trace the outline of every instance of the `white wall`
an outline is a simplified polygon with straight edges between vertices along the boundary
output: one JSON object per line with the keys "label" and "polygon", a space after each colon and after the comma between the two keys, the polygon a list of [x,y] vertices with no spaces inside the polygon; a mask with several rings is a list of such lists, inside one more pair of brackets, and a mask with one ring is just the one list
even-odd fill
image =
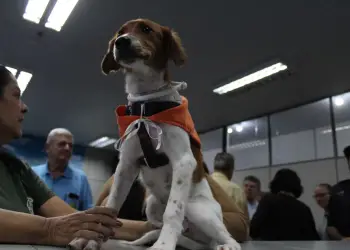
{"label": "white wall", "polygon": [[102,190],[104,184],[113,173],[112,173],[116,163],[115,153],[111,151],[112,152],[93,148],[88,148],[85,153],[83,169],[86,174],[88,178],[89,183],[91,187],[94,201],[95,203]]}
{"label": "white wall", "polygon": [[223,152],[222,148],[223,144],[222,140],[223,138],[223,129],[219,129],[217,130],[211,131],[207,133],[201,134],[200,135],[201,142],[202,146],[202,150],[203,158],[208,167],[209,171],[212,172],[213,170],[213,161],[217,153]]}
{"label": "white wall", "polygon": [[[329,127],[324,127],[297,132],[285,135],[275,136],[271,137],[272,147],[272,165],[277,165],[330,158],[334,158],[333,138]],[[258,141],[251,141],[239,144],[229,146],[227,149],[228,152],[233,154],[236,160],[235,164],[237,170],[249,169],[256,167],[268,166],[269,149],[268,140],[260,140]],[[336,124],[337,145],[338,149],[338,156],[343,157],[343,152],[342,151],[344,147],[350,144],[350,122]]]}
{"label": "white wall", "polygon": [[269,166],[269,154],[268,139],[262,140],[252,141],[244,143],[233,145],[227,148],[227,152],[232,154],[235,159],[235,169],[237,170],[244,169],[248,169],[256,167]]}

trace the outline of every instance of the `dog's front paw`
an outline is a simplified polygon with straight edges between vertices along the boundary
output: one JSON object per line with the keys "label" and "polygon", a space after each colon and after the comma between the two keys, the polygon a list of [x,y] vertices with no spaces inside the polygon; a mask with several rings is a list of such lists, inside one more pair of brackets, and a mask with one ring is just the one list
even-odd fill
{"label": "dog's front paw", "polygon": [[89,240],[89,241],[83,238],[78,238],[69,243],[68,248],[68,249],[75,250],[100,250],[101,248],[101,243],[95,242],[97,241]]}
{"label": "dog's front paw", "polygon": [[226,244],[222,245],[218,245],[216,248],[216,250],[241,250],[241,248],[240,244],[236,242],[237,243]]}

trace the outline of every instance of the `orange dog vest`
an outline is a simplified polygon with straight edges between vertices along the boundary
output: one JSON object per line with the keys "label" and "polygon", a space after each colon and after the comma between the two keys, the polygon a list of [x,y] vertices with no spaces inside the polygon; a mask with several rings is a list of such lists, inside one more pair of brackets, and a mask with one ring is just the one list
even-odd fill
{"label": "orange dog vest", "polygon": [[[199,148],[201,145],[200,138],[195,128],[193,120],[189,112],[188,107],[188,100],[184,97],[182,97],[182,103],[178,106],[174,107],[147,117],[150,120],[156,123],[165,123],[170,125],[177,126],[185,130],[189,134],[191,138],[197,145]],[[123,136],[127,128],[131,123],[140,118],[140,116],[130,115],[126,115],[127,105],[121,105],[116,108],[117,123],[118,123],[120,137]]]}

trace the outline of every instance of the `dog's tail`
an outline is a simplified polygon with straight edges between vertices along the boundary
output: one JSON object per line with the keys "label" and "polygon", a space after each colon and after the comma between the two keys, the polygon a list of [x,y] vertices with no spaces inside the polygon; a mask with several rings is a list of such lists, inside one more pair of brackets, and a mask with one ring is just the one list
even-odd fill
{"label": "dog's tail", "polygon": [[[135,246],[141,246],[149,244],[155,242],[158,238],[160,234],[161,230],[162,229],[157,229],[147,233],[140,238],[134,241],[128,242],[122,241],[122,243],[123,243]],[[178,240],[177,245],[187,249],[194,250],[198,250],[207,249],[207,246],[201,244],[183,235],[180,235]]]}

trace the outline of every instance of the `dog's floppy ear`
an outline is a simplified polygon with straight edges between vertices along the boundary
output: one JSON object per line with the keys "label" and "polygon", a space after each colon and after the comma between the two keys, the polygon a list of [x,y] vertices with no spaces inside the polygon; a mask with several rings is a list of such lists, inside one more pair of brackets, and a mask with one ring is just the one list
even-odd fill
{"label": "dog's floppy ear", "polygon": [[104,56],[101,64],[101,68],[103,73],[107,75],[112,71],[118,71],[120,68],[120,66],[116,61],[113,54],[113,49],[116,38],[116,36],[111,40],[110,40],[107,52]]}
{"label": "dog's floppy ear", "polygon": [[169,60],[172,60],[175,64],[177,66],[182,66],[186,63],[187,59],[187,56],[184,48],[182,45],[181,40],[177,33],[167,27],[163,27],[163,37],[167,52]]}

